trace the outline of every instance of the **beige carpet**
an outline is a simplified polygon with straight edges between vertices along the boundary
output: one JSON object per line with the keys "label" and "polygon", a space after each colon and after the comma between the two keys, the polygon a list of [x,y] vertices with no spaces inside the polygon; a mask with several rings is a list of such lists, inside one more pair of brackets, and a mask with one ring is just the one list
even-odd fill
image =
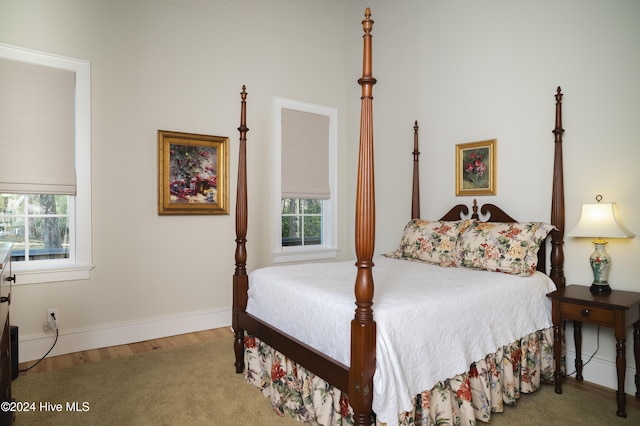
{"label": "beige carpet", "polygon": [[[235,374],[233,364],[232,337],[176,348],[158,350],[128,357],[82,365],[63,370],[20,377],[13,382],[13,396],[17,401],[35,404],[35,412],[17,412],[14,425],[235,425],[249,426],[300,425],[290,417],[279,417],[271,408],[270,403],[257,389],[245,383],[243,376]],[[640,410],[627,407],[628,419],[615,417],[615,402],[565,385],[563,395],[555,395],[552,386],[545,386],[533,395],[524,395],[515,408],[507,407],[504,413],[492,415],[491,425],[503,426],[520,425],[640,425]],[[45,403],[62,404],[62,412],[44,411]],[[76,402],[80,410],[87,407],[87,411],[67,412],[67,405]]]}

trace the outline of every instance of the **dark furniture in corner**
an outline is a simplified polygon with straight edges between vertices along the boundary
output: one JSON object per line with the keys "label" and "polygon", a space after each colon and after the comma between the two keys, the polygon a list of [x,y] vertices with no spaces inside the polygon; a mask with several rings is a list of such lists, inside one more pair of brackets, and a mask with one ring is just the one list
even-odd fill
{"label": "dark furniture in corner", "polygon": [[[616,340],[616,360],[618,387],[616,394],[617,404],[617,415],[626,418],[626,394],[624,389],[626,365],[626,337],[628,328],[633,324],[634,330],[634,346],[636,366],[640,365],[640,293],[613,290],[609,295],[601,296],[592,295],[588,286],[571,285],[548,294],[552,301],[552,313],[554,329],[554,350],[556,369],[554,377],[555,381],[555,393],[562,394],[561,384],[562,378],[559,366],[561,362],[561,346],[564,339],[564,333],[563,320],[572,320],[574,325],[574,337],[576,349],[576,380],[583,381],[581,352],[582,338],[581,327],[583,322],[590,324],[613,328]],[[636,398],[640,400],[640,378],[637,373],[635,377],[636,391]]]}
{"label": "dark furniture in corner", "polygon": [[[12,243],[0,243],[0,402],[8,402],[12,401],[11,391],[12,373],[10,328],[9,319],[9,308],[11,297],[11,283],[15,280],[15,276],[11,272],[11,255]],[[13,412],[1,410],[0,413],[0,425],[4,425],[11,424],[13,420]]]}

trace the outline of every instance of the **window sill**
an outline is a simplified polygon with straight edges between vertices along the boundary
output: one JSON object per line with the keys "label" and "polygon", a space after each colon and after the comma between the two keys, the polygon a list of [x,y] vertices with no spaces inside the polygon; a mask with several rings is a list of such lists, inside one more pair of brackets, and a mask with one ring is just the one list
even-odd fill
{"label": "window sill", "polygon": [[302,249],[298,248],[294,250],[286,249],[279,252],[273,252],[273,262],[278,263],[306,261],[329,259],[335,259],[339,250],[338,248],[328,248],[324,248]]}
{"label": "window sill", "polygon": [[12,264],[12,274],[16,274],[16,280],[12,285],[22,285],[47,283],[64,281],[85,280],[90,278],[90,272],[93,268],[93,265],[84,265],[74,264],[41,266],[37,268],[32,268],[22,267]]}

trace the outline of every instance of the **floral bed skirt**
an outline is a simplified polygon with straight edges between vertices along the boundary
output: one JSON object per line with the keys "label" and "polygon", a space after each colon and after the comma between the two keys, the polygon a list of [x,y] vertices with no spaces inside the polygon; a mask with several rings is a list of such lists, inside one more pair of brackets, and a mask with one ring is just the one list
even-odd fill
{"label": "floral bed skirt", "polygon": [[[554,367],[553,350],[553,329],[549,328],[531,334],[499,349],[494,353],[471,365],[468,372],[437,383],[431,390],[426,390],[415,397],[413,411],[398,414],[399,425],[475,425],[477,420],[488,422],[492,413],[502,412],[504,404],[514,405],[522,393],[530,393],[538,389],[542,382],[553,382]],[[247,381],[262,390],[263,394],[270,399],[274,410],[281,415],[289,413],[298,421],[327,426],[353,425],[352,411],[345,394],[254,337],[245,336],[245,367]]]}

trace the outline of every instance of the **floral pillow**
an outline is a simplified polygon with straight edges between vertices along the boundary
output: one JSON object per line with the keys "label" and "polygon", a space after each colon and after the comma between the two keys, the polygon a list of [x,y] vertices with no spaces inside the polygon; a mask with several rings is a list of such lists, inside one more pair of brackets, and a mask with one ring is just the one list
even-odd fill
{"label": "floral pillow", "polygon": [[459,249],[459,264],[464,267],[507,273],[520,276],[529,276],[536,270],[537,262],[537,255],[541,243],[554,227],[551,225],[539,222],[513,223],[489,222],[475,222],[460,236]]}
{"label": "floral pillow", "polygon": [[431,221],[419,219],[412,219],[405,227],[403,236],[398,249],[392,253],[386,255],[389,257],[418,260],[436,264],[443,266],[457,266],[458,262],[457,249],[459,237],[470,225],[473,221],[472,220],[450,221]]}

